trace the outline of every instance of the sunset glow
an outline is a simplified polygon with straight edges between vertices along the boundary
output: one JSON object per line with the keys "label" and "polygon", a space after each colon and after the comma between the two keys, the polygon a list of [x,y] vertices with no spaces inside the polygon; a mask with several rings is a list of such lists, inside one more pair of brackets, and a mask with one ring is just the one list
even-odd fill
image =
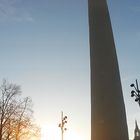
{"label": "sunset glow", "polygon": [[55,140],[59,140],[59,136],[60,138],[59,134],[60,136],[59,131],[59,130],[56,126],[48,124],[47,126],[47,124],[42,126],[41,135],[41,140],[50,140],[48,139]]}
{"label": "sunset glow", "polygon": [[[46,125],[48,124],[42,126],[41,135],[41,140],[51,140],[49,139],[54,140],[61,140],[61,131],[57,126],[53,125]],[[68,131],[64,133],[64,140],[82,140],[76,132],[73,132],[69,130]]]}

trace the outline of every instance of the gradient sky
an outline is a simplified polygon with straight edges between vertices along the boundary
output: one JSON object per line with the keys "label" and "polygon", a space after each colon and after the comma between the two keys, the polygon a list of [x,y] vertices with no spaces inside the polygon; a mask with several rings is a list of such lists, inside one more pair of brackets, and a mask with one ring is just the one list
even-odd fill
{"label": "gradient sky", "polygon": [[[90,140],[90,87],[89,54],[88,17],[87,0],[0,0],[0,75],[0,79],[6,78],[11,82],[21,85],[22,92],[23,96],[29,96],[32,98],[34,105],[34,114],[36,122],[41,125],[53,124],[56,125],[56,129],[59,129],[58,124],[60,120],[60,114],[62,110],[68,117],[68,129],[67,133],[71,132],[75,132],[79,138],[78,140]],[[125,103],[130,138],[133,139],[133,133],[135,126],[135,118],[140,126],[140,109],[137,103],[135,103],[133,98],[130,97],[130,92],[132,89],[129,85],[137,78],[140,83],[140,67],[139,63],[140,55],[139,56],[140,48],[140,0],[108,0],[108,4],[111,18],[117,53],[118,57],[121,77]]]}

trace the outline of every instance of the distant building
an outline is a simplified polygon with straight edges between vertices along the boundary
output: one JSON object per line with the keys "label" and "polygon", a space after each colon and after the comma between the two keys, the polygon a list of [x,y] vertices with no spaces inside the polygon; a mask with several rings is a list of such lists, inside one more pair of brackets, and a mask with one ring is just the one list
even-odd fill
{"label": "distant building", "polygon": [[140,130],[138,126],[137,121],[135,121],[135,125],[134,136],[134,140],[140,140]]}

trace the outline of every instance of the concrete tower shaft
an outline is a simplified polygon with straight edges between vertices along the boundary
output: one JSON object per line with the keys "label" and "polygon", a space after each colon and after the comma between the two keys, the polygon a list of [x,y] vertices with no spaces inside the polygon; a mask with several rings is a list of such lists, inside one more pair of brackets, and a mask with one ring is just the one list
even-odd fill
{"label": "concrete tower shaft", "polygon": [[128,140],[128,131],[127,126],[125,109],[123,97],[121,84],[118,63],[113,36],[109,13],[106,0],[88,0],[89,8],[89,22],[90,44],[90,49],[91,71],[91,140]]}

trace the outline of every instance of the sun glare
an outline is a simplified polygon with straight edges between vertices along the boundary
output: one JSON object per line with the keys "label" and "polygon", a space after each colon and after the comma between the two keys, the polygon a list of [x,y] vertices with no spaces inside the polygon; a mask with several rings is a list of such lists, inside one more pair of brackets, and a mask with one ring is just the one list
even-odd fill
{"label": "sun glare", "polygon": [[52,125],[46,125],[48,124],[42,126],[41,135],[41,140],[59,140],[59,136],[60,138],[59,134],[60,136],[59,132],[60,133],[58,128],[57,127]]}
{"label": "sun glare", "polygon": [[[41,136],[41,140],[61,140],[61,132],[60,128],[54,125],[46,125],[48,124],[42,126],[41,134],[42,132]],[[78,136],[79,136],[76,132],[72,132],[69,130],[67,130],[64,134],[64,140],[81,140],[80,136],[79,138]]]}
{"label": "sun glare", "polygon": [[83,139],[79,139],[81,138],[77,136],[79,135],[74,132],[67,132],[67,133],[64,138],[66,138],[63,140],[81,140]]}

